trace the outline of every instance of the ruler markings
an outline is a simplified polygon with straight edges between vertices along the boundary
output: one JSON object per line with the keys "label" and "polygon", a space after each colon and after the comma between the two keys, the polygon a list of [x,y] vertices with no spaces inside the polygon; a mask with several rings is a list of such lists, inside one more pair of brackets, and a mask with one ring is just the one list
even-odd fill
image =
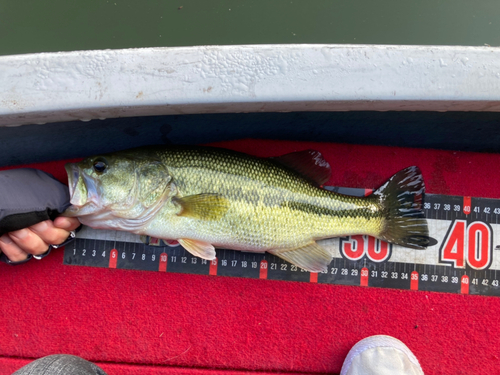
{"label": "ruler markings", "polygon": [[[500,252],[495,241],[500,237],[500,200],[496,199],[435,195],[425,195],[424,212],[429,221],[430,235],[439,242],[424,251],[407,249],[397,246],[387,246],[389,258],[379,262],[369,259],[370,245],[380,252],[384,250],[381,244],[373,242],[362,236],[357,236],[358,246],[368,246],[361,258],[351,259],[342,248],[343,241],[335,239],[323,243],[334,252],[334,257],[326,272],[311,274],[271,254],[249,253],[223,249],[217,251],[217,261],[208,261],[195,257],[179,246],[153,246],[142,243],[138,236],[116,231],[97,231],[87,228],[82,230],[73,244],[65,247],[64,264],[74,265],[182,273],[295,281],[415,290],[500,296],[500,288],[497,272],[500,267]],[[463,241],[463,249],[458,248]],[[460,224],[453,227],[454,221]],[[344,243],[351,240],[345,238]]]}

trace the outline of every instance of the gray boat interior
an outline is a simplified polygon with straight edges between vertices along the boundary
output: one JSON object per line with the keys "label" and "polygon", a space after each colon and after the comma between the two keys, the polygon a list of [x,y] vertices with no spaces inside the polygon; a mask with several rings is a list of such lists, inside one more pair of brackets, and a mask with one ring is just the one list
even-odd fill
{"label": "gray boat interior", "polygon": [[199,144],[248,138],[342,143],[440,149],[481,152],[500,152],[500,112],[374,112],[352,111],[348,112],[300,112],[278,113],[208,114],[156,116],[119,118],[84,122],[78,121],[0,128],[1,149],[0,156],[0,166],[9,166],[74,158],[152,144]]}

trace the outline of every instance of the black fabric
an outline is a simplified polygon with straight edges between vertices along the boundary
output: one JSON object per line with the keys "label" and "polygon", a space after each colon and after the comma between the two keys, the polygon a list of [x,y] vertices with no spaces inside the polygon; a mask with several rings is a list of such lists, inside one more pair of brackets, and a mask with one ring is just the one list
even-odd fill
{"label": "black fabric", "polygon": [[6,263],[13,266],[16,265],[20,265],[26,263],[32,259],[33,259],[33,255],[31,254],[26,254],[28,255],[26,259],[18,261],[12,261],[3,253],[1,253],[0,256],[0,262]]}
{"label": "black fabric", "polygon": [[54,220],[58,216],[59,212],[51,209],[48,209],[44,211],[36,211],[9,215],[0,220],[0,236],[6,233],[28,227],[42,221],[49,220]]}
{"label": "black fabric", "polygon": [[30,226],[42,221],[50,219],[53,220],[69,206],[69,192],[66,186],[58,181],[52,176],[42,171],[34,169],[14,169],[0,172],[0,235]]}

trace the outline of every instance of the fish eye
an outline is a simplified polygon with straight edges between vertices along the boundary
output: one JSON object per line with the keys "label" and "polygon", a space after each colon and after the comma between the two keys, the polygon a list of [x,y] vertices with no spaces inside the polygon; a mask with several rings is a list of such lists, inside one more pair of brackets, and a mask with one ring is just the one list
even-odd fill
{"label": "fish eye", "polygon": [[94,160],[93,167],[94,171],[99,174],[103,173],[107,168],[108,166],[107,161],[103,158],[98,158]]}

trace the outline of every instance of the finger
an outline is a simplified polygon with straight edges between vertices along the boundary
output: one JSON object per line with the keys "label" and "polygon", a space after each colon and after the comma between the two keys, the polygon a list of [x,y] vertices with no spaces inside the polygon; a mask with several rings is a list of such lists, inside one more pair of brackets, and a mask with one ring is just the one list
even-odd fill
{"label": "finger", "polygon": [[28,254],[25,252],[14,242],[12,240],[8,234],[6,234],[0,237],[0,248],[1,252],[5,254],[9,260],[13,262],[17,262],[22,261],[28,258]]}
{"label": "finger", "polygon": [[77,218],[65,217],[60,216],[56,218],[53,223],[55,227],[69,231],[77,229],[81,224]]}
{"label": "finger", "polygon": [[47,244],[57,245],[63,243],[67,239],[69,235],[69,231],[64,229],[56,228],[51,220],[46,220],[48,221],[43,221],[34,225],[28,228],[35,234],[38,235],[41,240]]}
{"label": "finger", "polygon": [[39,255],[48,251],[49,245],[45,242],[36,234],[29,229],[25,228],[20,230],[11,232],[9,233],[9,237],[13,240],[20,249],[27,253],[34,255]]}

